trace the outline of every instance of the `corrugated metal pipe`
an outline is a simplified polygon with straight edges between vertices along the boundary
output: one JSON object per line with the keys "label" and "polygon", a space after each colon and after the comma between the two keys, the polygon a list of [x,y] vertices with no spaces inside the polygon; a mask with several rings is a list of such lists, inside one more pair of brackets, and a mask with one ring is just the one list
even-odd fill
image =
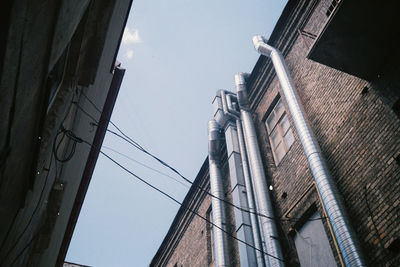
{"label": "corrugated metal pipe", "polygon": [[242,128],[242,124],[240,118],[240,112],[236,110],[232,102],[232,98],[237,101],[236,95],[230,92],[221,91],[221,95],[224,113],[229,116],[236,121],[236,125],[242,168],[246,191],[247,200],[248,204],[248,209],[251,213],[250,214],[250,221],[252,229],[252,233],[254,241],[254,246],[258,249],[255,251],[257,262],[257,267],[265,267],[265,261],[263,253],[260,251],[263,251],[260,230],[258,222],[258,218],[256,214],[257,211],[253,191],[254,193],[253,186],[251,180],[246,152],[244,137]]}
{"label": "corrugated metal pipe", "polygon": [[267,257],[266,262],[268,266],[284,266],[283,261],[279,260],[279,258],[283,260],[281,248],[278,239],[278,232],[275,223],[272,219],[274,216],[271,201],[267,187],[265,174],[262,162],[254,124],[251,114],[247,96],[246,82],[245,79],[248,74],[240,73],[235,76],[235,82],[237,90],[237,96],[239,105],[245,140],[246,149],[249,162],[251,175],[255,191],[258,210],[258,212],[268,217],[260,217],[261,228],[265,245],[266,252],[277,258]]}
{"label": "corrugated metal pipe", "polygon": [[253,43],[257,51],[261,54],[271,58],[273,64],[292,117],[316,184],[324,206],[333,229],[335,237],[337,241],[346,266],[365,266],[361,251],[348,217],[345,211],[345,207],[342,199],[326,165],[326,163],[317,141],[307,120],[294,85],[283,57],[279,50],[267,44],[266,40],[262,36],[258,35],[253,38]]}
{"label": "corrugated metal pipe", "polygon": [[213,224],[218,227],[213,227],[214,248],[215,256],[215,267],[222,267],[229,266],[229,262],[226,237],[225,233],[221,229],[226,230],[225,223],[226,220],[224,203],[218,199],[224,199],[224,194],[222,177],[220,168],[221,166],[221,146],[223,142],[223,138],[221,135],[221,130],[219,124],[213,119],[209,121],[208,129],[209,133],[209,162],[210,184],[211,194],[216,197],[211,198],[212,206],[212,212]]}

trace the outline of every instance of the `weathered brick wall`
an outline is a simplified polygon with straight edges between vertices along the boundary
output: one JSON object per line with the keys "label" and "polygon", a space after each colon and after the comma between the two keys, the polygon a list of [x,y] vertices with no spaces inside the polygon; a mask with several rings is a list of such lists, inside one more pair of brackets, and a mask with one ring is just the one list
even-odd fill
{"label": "weathered brick wall", "polygon": [[[328,67],[308,59],[307,54],[315,39],[314,35],[318,35],[328,20],[326,12],[332,1],[328,0],[315,1],[311,0],[297,3],[291,14],[287,14],[287,21],[280,24],[277,35],[273,38],[274,45],[283,50],[289,70],[297,88],[304,109],[327,161],[328,166],[342,196],[353,227],[370,266],[400,266],[400,256],[390,249],[395,242],[400,242],[400,169],[399,165],[400,149],[400,121],[392,107],[400,97],[392,87],[400,85],[398,75],[399,69],[388,71],[389,75],[384,75],[377,81],[369,82]],[[288,113],[288,109],[277,78],[271,75],[270,61],[261,57],[253,71],[249,88],[260,147],[267,176],[267,182],[273,186],[271,193],[283,251],[287,266],[300,266],[293,239],[295,233],[292,229],[299,229],[311,213],[317,210],[320,214],[335,258],[340,267],[341,260],[337,246],[320,200],[291,116],[288,115],[295,138],[295,142],[280,163],[276,166],[273,157],[264,124],[268,110],[275,98],[280,95]],[[182,224],[183,230],[177,239],[167,266],[208,266],[207,237],[207,224],[203,219],[193,216],[188,224]],[[238,266],[237,241],[230,240],[231,266]],[[206,196],[199,205],[199,213],[204,217],[211,204],[210,197]],[[233,232],[234,217],[232,207],[227,207],[228,221],[228,231]],[[226,163],[224,167],[226,194],[227,199],[231,200],[228,172]],[[307,34],[300,34],[303,30]]]}
{"label": "weathered brick wall", "polygon": [[[393,103],[386,94],[383,102],[379,86],[307,59],[306,56],[311,40],[298,36],[286,57],[287,64],[314,132],[328,163],[329,168],[343,198],[353,227],[360,241],[367,259],[372,266],[393,266],[400,263],[399,256],[387,249],[394,240],[400,238],[400,208],[399,204],[400,194],[400,164],[395,160],[400,151],[400,120],[387,103]],[[276,76],[272,81],[255,110],[255,116],[258,126],[259,140],[269,181],[274,187],[273,196],[275,203],[277,217],[284,219],[288,216],[294,218],[302,217],[312,203],[316,204],[321,216],[325,216],[319,202],[315,189],[310,189],[313,180],[297,134],[295,132],[295,142],[278,166],[275,166],[263,121],[272,101],[281,90]],[[313,14],[304,29],[317,35],[328,19],[325,14],[329,1],[320,1]],[[298,265],[294,244],[288,228],[296,226],[294,222],[281,222],[281,228],[285,255],[292,265]],[[323,220],[335,257],[339,260],[327,222]],[[267,74],[262,72],[261,76],[253,86],[259,89],[265,81]],[[294,124],[289,114],[292,129],[294,130]],[[361,93],[365,87],[369,89]],[[288,109],[284,100],[287,113]],[[282,196],[285,191],[287,196]]]}
{"label": "weathered brick wall", "polygon": [[[167,266],[175,267],[174,266],[176,263],[178,267],[185,266],[183,267],[192,266],[208,266],[207,241],[207,225],[206,221],[196,216],[193,216],[183,235],[180,239],[178,245],[174,248],[174,252],[168,262]],[[207,210],[209,209],[211,202],[209,197],[206,197],[202,203],[198,211],[202,216],[206,217]]]}

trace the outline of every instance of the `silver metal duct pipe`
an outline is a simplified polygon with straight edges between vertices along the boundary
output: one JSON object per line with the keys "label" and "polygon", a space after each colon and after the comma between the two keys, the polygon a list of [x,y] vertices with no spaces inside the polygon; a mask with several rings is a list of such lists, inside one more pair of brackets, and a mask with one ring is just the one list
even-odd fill
{"label": "silver metal duct pipe", "polygon": [[213,227],[214,246],[215,258],[215,267],[222,267],[229,266],[228,250],[225,233],[221,229],[226,230],[225,223],[226,220],[224,203],[218,199],[224,199],[224,194],[222,178],[220,167],[221,159],[220,151],[222,143],[221,130],[217,122],[213,119],[209,121],[208,129],[209,133],[209,162],[210,184],[211,194],[216,197],[211,197],[212,209],[212,214],[213,222],[217,227]]}
{"label": "silver metal duct pipe", "polygon": [[260,153],[255,129],[248,103],[246,84],[245,77],[249,74],[241,73],[235,75],[235,82],[237,90],[237,94],[243,126],[245,141],[252,179],[256,195],[258,212],[268,217],[260,217],[261,227],[265,244],[266,252],[277,258],[269,257],[265,260],[268,266],[284,266],[283,261],[279,260],[279,258],[283,260],[281,248],[278,239],[278,233],[275,223],[272,219],[274,216],[270,197],[267,189],[266,178],[262,162]]}
{"label": "silver metal duct pipe", "polygon": [[298,134],[309,164],[314,179],[331,224],[342,255],[346,266],[365,266],[362,254],[347,215],[345,211],[345,207],[342,199],[326,165],[326,163],[316,139],[307,120],[298,96],[283,57],[279,50],[267,44],[265,39],[259,35],[253,38],[253,43],[257,51],[261,54],[271,58],[273,64],[296,128]]}
{"label": "silver metal duct pipe", "polygon": [[[242,125],[240,120],[236,120],[236,125],[239,138],[238,139],[240,148],[240,152],[242,159],[242,164],[244,175],[245,185],[247,189],[247,195],[249,211],[252,212],[257,212],[256,206],[253,193],[254,192],[250,176],[248,163],[247,160],[246,151],[243,134]],[[258,251],[256,251],[257,263],[259,267],[264,267],[265,263],[264,254],[260,251],[263,251],[260,229],[258,222],[258,218],[256,214],[250,212],[250,216],[253,234],[254,244]]]}
{"label": "silver metal duct pipe", "polygon": [[226,92],[222,91],[221,94],[222,102],[223,106],[223,110],[225,114],[232,117],[236,122],[236,126],[242,169],[244,182],[246,190],[247,203],[248,209],[251,213],[249,213],[252,233],[254,244],[257,250],[255,251],[257,264],[258,267],[265,267],[265,261],[263,253],[260,251],[263,251],[260,230],[258,222],[258,218],[255,212],[257,211],[253,193],[253,187],[250,176],[248,163],[247,159],[243,133],[242,129],[242,125],[240,119],[240,113],[233,106],[232,101],[232,97],[236,98],[236,95],[234,95],[230,92]]}
{"label": "silver metal duct pipe", "polygon": [[[243,172],[237,131],[235,123],[235,119],[231,114],[227,113],[227,109],[226,96],[231,94],[230,92],[226,92],[220,89],[217,93],[214,103],[219,105],[216,106],[220,112],[221,110],[224,118],[224,124],[220,126],[224,129],[227,154],[227,158],[229,169],[229,178],[231,186],[231,192],[233,205],[248,210],[247,191],[244,182]],[[254,242],[250,217],[250,214],[238,209],[233,209],[235,220],[235,230],[237,238],[238,238],[253,246],[254,246]],[[238,243],[238,250],[240,265],[244,267],[249,266],[257,266],[257,259],[255,251],[253,248],[242,243]]]}

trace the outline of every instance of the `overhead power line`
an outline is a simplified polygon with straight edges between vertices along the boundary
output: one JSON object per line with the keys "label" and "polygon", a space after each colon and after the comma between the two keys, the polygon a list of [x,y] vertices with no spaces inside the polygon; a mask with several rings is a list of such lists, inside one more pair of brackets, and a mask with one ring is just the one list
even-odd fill
{"label": "overhead power line", "polygon": [[[183,208],[197,216],[222,231],[230,237],[238,241],[239,242],[244,244],[260,252],[269,257],[271,257],[283,262],[285,262],[284,260],[271,254],[265,252],[246,242],[236,237],[232,234],[221,227],[220,227],[200,214],[196,211],[187,206],[183,205],[183,203],[178,200],[167,193],[158,188],[145,180],[131,171],[106,153],[100,150],[100,153],[126,172],[140,181],[166,197],[176,203]],[[86,141],[82,141],[91,147],[93,147],[93,145]]]}
{"label": "overhead power line", "polygon": [[[284,260],[265,252],[246,242],[238,238],[229,232],[215,224],[197,212],[176,199],[167,193],[148,182],[128,169],[106,153],[100,150],[100,153],[126,172],[140,181],[179,205],[183,208],[209,223],[235,240],[260,252],[269,257],[275,258],[280,261],[285,262]],[[163,161],[145,150],[137,143],[128,137],[124,137],[124,140],[133,145],[140,150],[151,156],[164,165],[172,170],[180,176],[186,181],[192,184],[193,183]],[[66,117],[66,115],[60,126],[60,131],[66,134],[64,135],[75,143],[84,143],[92,147],[94,146],[90,143],[77,136],[70,130],[65,129],[62,125]],[[34,235],[30,239],[29,241],[11,262],[11,266],[22,256],[24,252],[40,234],[41,227],[39,227]],[[17,240],[8,252],[2,262],[4,262],[15,247],[23,235],[30,224],[31,220],[29,222]],[[97,122],[92,116],[81,108],[76,102],[72,101],[70,102],[77,105],[79,109],[87,115],[91,117],[91,119]],[[71,160],[75,153],[69,153],[66,160]],[[211,196],[215,197],[206,190],[197,186],[199,188]],[[65,159],[57,159],[59,162],[64,163]],[[37,206],[32,215],[32,219],[36,212]],[[121,131],[116,125],[114,126],[120,131]],[[52,157],[56,151],[53,150]],[[118,135],[122,138],[124,136]],[[46,183],[47,181],[47,175],[46,177]],[[226,201],[221,199],[220,199],[222,201]],[[229,204],[234,205],[229,202]],[[74,146],[73,150],[75,150]],[[42,190],[44,190],[44,186]]]}
{"label": "overhead power line", "polygon": [[[200,186],[195,184],[190,180],[183,175],[177,170],[173,167],[168,164],[142,147],[139,143],[135,141],[121,130],[115,123],[110,120],[108,121],[120,132],[118,133],[109,129],[106,131],[122,139],[137,149],[148,155],[169,169],[175,173],[185,181],[189,183],[205,193],[211,197],[219,200],[232,207],[237,209],[237,210],[262,217],[273,220],[283,221],[296,222],[300,220],[299,218],[295,218],[281,219],[272,217],[253,211],[243,208],[232,203],[224,199],[214,195],[207,190]],[[76,102],[75,103],[78,108],[85,114],[94,121],[90,124],[98,127],[98,121],[85,110]],[[96,110],[101,113],[101,111],[91,99],[81,90],[81,93]],[[319,217],[321,218],[309,219],[307,221],[319,220],[326,219],[326,217]]]}
{"label": "overhead power line", "polygon": [[102,145],[102,148],[104,148],[122,156],[126,158],[131,161],[135,162],[135,163],[140,165],[159,174],[169,178],[173,180],[187,188],[190,187],[186,184],[185,184],[174,177],[167,174],[149,166],[141,162],[136,160],[131,157],[112,148],[104,145]]}

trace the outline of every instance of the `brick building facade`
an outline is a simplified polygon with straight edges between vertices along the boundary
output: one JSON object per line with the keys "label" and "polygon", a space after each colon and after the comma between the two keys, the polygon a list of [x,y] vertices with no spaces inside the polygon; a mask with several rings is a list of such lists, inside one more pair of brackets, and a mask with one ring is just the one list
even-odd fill
{"label": "brick building facade", "polygon": [[[289,1],[267,43],[279,49],[283,54],[301,102],[343,202],[366,264],[372,266],[400,266],[400,88],[398,60],[399,54],[395,46],[400,36],[395,26],[397,5],[394,1],[383,7],[373,1],[362,6],[350,1],[312,0],[308,1]],[[333,229],[309,166],[284,94],[270,59],[261,55],[247,81],[247,88],[261,155],[274,213],[274,221],[277,226],[284,265],[291,266],[318,264],[330,266],[346,266]],[[193,209],[206,219],[211,208],[211,197],[198,187],[209,190],[209,178],[208,161],[206,160],[162,244],[150,266],[214,266],[213,255],[210,249],[210,223],[192,213]],[[226,201],[234,201],[231,172],[228,168],[229,151],[224,146],[222,172]],[[242,260],[241,244],[227,234],[229,266],[248,266]],[[238,219],[231,205],[226,205],[226,230],[239,240]],[[327,249],[317,250],[324,245],[312,246],[314,236],[319,231],[323,238],[317,242],[327,243]],[[367,22],[361,18],[374,15],[374,22]],[[327,259],[326,263],[313,259],[318,256]],[[349,25],[348,15],[353,14]],[[273,114],[277,116],[274,123]]]}

